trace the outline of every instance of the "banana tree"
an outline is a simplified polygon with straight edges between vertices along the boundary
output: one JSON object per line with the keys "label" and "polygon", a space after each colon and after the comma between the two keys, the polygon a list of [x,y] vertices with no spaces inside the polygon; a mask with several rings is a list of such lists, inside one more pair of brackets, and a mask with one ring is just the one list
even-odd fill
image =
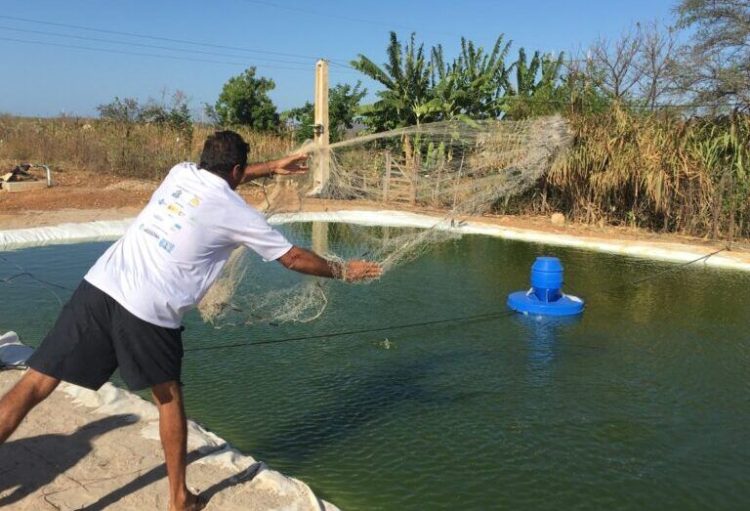
{"label": "banana tree", "polygon": [[550,54],[542,54],[538,51],[534,52],[531,61],[527,60],[526,49],[520,48],[518,59],[511,67],[515,68],[516,80],[515,86],[509,84],[506,95],[502,101],[504,105],[503,109],[509,117],[517,118],[557,111],[564,105],[559,93],[561,89],[560,86],[561,72],[564,62],[564,55],[562,51],[556,58]]}
{"label": "banana tree", "polygon": [[430,106],[441,113],[445,119],[460,117],[475,119],[496,118],[500,115],[502,106],[501,100],[509,84],[509,68],[504,64],[511,44],[504,42],[504,36],[500,34],[491,52],[486,53],[483,48],[475,46],[474,42],[461,38],[461,54],[450,64],[445,64],[442,46],[434,47],[432,53],[434,98]]}
{"label": "banana tree", "polygon": [[377,93],[378,99],[375,103],[361,108],[360,112],[369,126],[376,131],[381,131],[418,124],[430,120],[431,109],[424,107],[432,100],[432,90],[430,80],[432,69],[430,61],[425,58],[423,44],[417,45],[415,41],[415,34],[411,35],[409,42],[403,45],[399,41],[395,32],[391,32],[387,53],[388,61],[380,67],[367,57],[361,54],[351,63],[353,67],[384,86],[386,89]]}

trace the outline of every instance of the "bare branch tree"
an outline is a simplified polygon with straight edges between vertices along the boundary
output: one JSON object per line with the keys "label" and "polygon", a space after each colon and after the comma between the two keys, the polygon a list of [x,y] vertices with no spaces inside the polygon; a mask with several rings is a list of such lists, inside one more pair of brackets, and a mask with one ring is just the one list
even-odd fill
{"label": "bare branch tree", "polygon": [[640,81],[644,72],[638,64],[638,59],[643,43],[640,25],[636,25],[635,29],[627,31],[617,40],[612,42],[604,38],[597,40],[590,49],[592,65],[599,71],[602,89],[615,99],[624,99],[629,95]]}
{"label": "bare branch tree", "polygon": [[636,64],[639,68],[641,77],[638,86],[638,94],[651,110],[655,109],[663,97],[675,92],[675,60],[677,52],[677,42],[674,28],[661,26],[658,21],[654,21],[644,26],[640,33],[641,39],[641,45]]}

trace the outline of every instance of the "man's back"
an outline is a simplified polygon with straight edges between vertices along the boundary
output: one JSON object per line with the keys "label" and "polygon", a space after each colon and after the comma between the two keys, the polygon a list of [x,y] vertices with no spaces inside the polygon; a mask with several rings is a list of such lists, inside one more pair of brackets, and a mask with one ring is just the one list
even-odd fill
{"label": "man's back", "polygon": [[86,275],[85,279],[112,297],[135,316],[154,324],[169,328],[179,327],[183,313],[197,304],[219,274],[231,251],[240,244],[245,244],[267,260],[277,259],[291,248],[291,244],[268,225],[263,216],[245,203],[221,177],[200,169],[194,163],[181,163],[173,168],[123,237],[108,249]]}

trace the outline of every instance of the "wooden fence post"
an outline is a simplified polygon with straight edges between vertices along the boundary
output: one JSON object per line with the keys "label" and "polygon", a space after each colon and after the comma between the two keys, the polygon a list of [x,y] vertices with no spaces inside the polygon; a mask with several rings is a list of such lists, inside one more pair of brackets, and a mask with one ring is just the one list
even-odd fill
{"label": "wooden fence post", "polygon": [[733,173],[729,178],[730,186],[729,184],[730,192],[730,211],[728,231],[728,236],[727,249],[730,251],[734,240],[736,203],[735,182],[735,178]]}
{"label": "wooden fence post", "polygon": [[419,173],[421,166],[421,155],[417,149],[413,158],[412,172],[411,179],[410,197],[412,205],[416,205],[417,201],[417,184]]}
{"label": "wooden fence post", "polygon": [[392,158],[390,150],[385,150],[385,172],[383,186],[383,201],[386,202],[388,201],[390,181],[391,177],[392,165]]}

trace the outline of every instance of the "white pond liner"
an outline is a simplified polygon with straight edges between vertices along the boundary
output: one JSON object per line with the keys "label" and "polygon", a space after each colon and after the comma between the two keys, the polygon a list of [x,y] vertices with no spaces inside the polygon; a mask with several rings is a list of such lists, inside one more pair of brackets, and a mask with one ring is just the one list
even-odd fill
{"label": "white pond liner", "polygon": [[[193,421],[188,421],[188,449],[206,454],[192,463],[219,466],[235,473],[238,480],[251,475],[254,487],[267,489],[294,504],[284,509],[319,511],[338,511],[337,507],[318,498],[304,482],[286,476],[269,468],[265,464],[239,452],[219,437]],[[111,416],[122,414],[137,415],[144,426],[141,431],[141,437],[159,441],[158,411],[155,405],[126,390],[117,387],[110,383],[105,383],[97,392],[63,382],[59,388],[73,399],[75,403],[87,407],[97,414]],[[23,367],[28,357],[33,353],[33,349],[20,343],[16,332],[8,332],[0,336],[0,368]]]}
{"label": "white pond liner", "polygon": [[24,367],[27,359],[33,353],[33,349],[22,344],[19,340],[16,332],[10,331],[0,336],[0,368],[6,367]]}
{"label": "white pond liner", "polygon": [[[475,221],[466,222],[457,227],[439,217],[393,210],[365,211],[353,210],[349,211],[307,212],[277,214],[269,217],[269,223],[276,225],[295,222],[342,222],[368,226],[412,227],[445,229],[467,234],[478,234],[515,240],[576,248],[640,258],[681,263],[691,261],[711,253],[715,249],[673,244],[641,242],[629,240],[623,241],[569,235],[506,227]],[[123,235],[133,218],[120,220],[62,224],[55,226],[0,231],[0,251],[55,244],[113,240]],[[734,254],[725,252],[710,257],[700,264],[714,267],[750,271],[750,262]]]}
{"label": "white pond liner", "polygon": [[104,241],[116,239],[123,235],[134,219],[117,220],[97,221],[81,223],[67,223],[54,226],[50,226],[0,231],[0,250],[7,250],[57,244],[66,244],[90,241]]}

